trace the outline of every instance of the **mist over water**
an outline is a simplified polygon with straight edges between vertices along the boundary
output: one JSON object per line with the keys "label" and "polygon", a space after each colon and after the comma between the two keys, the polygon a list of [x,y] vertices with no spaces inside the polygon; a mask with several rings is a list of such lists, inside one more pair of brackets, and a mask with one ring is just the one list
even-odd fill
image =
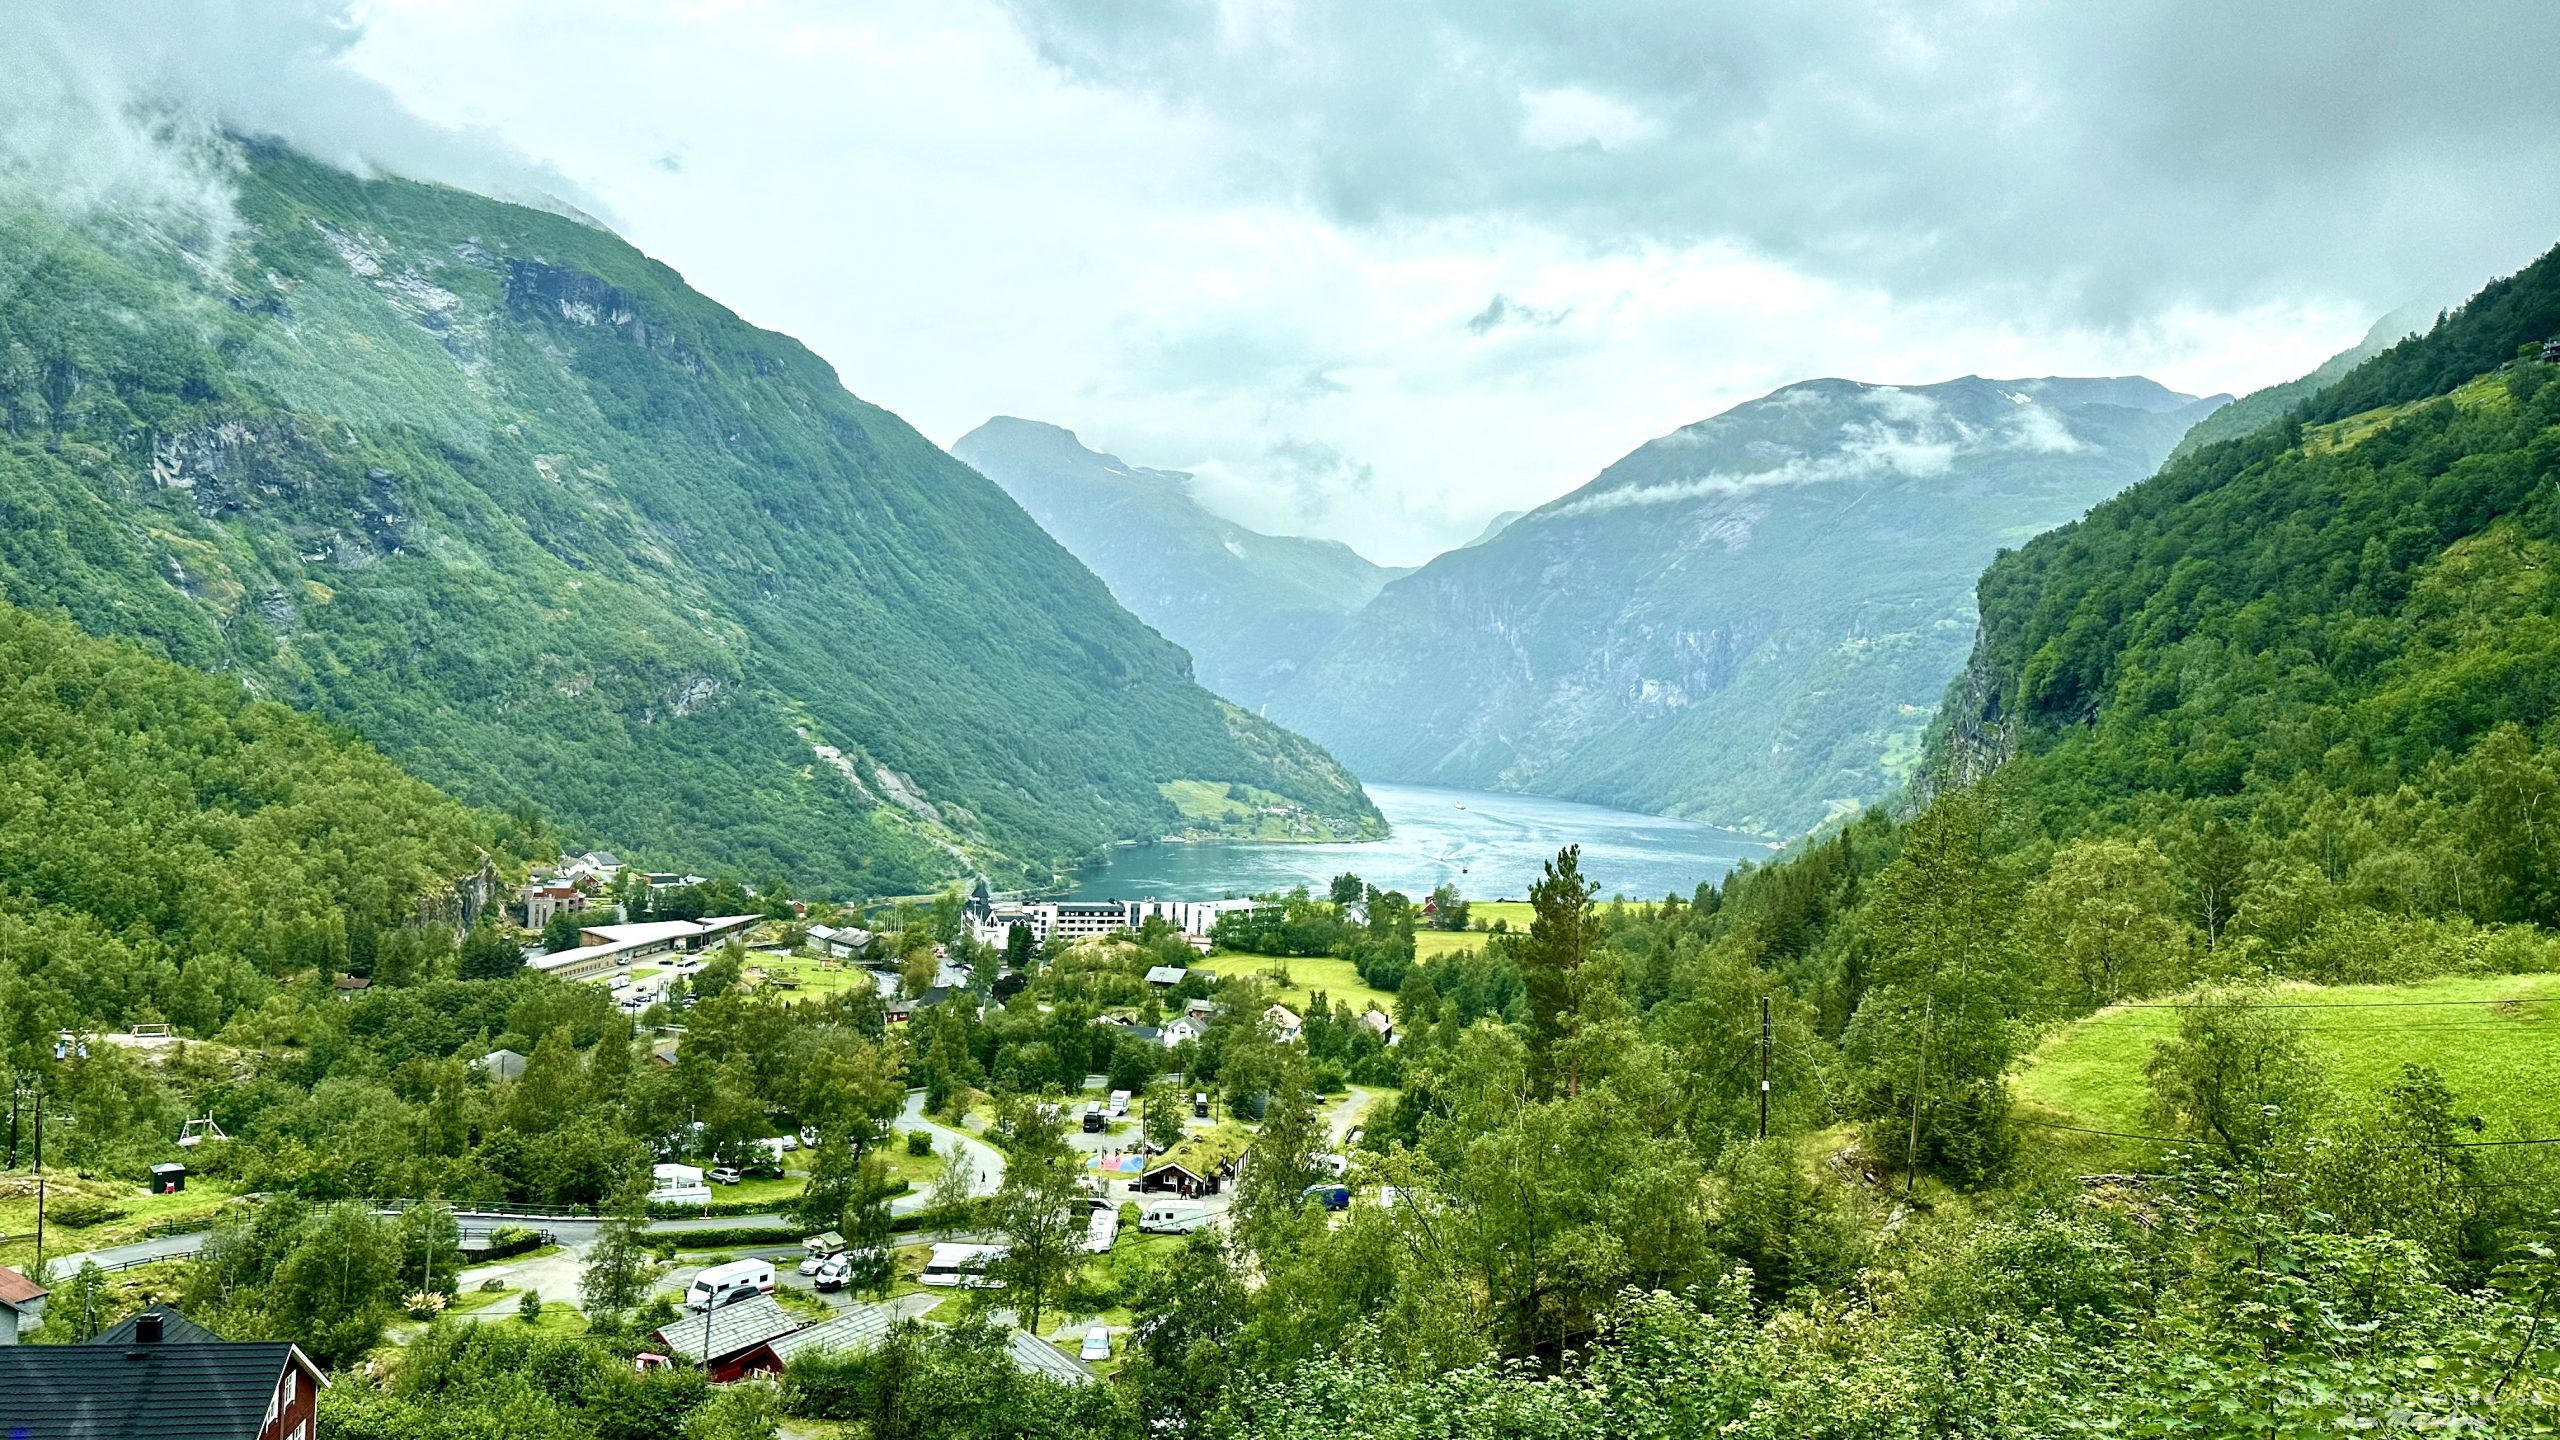
{"label": "mist over water", "polygon": [[1569,843],[1582,846],[1582,872],[1598,883],[1602,898],[1654,899],[1720,878],[1744,859],[1767,859],[1772,849],[1764,840],[1685,821],[1545,798],[1459,789],[1368,783],[1366,789],[1394,828],[1387,840],[1344,844],[1223,843],[1145,846],[1119,850],[1109,865],[1078,873],[1073,898],[1212,898],[1288,889],[1301,884],[1320,892],[1331,878],[1348,870],[1374,885],[1419,896],[1446,881],[1472,899],[1524,898],[1544,862]]}

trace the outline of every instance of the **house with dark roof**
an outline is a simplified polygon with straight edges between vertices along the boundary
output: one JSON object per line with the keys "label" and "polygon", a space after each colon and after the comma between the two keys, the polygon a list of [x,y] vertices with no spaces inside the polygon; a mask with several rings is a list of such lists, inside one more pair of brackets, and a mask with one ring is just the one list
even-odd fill
{"label": "house with dark roof", "polygon": [[841,1313],[814,1325],[775,1337],[740,1359],[741,1373],[782,1373],[799,1356],[812,1353],[839,1352],[865,1353],[881,1346],[898,1319],[896,1312],[885,1306],[857,1304]]}
{"label": "house with dark roof", "polygon": [[86,1344],[0,1347],[0,1434],[15,1440],[312,1440],[316,1423],[316,1396],[327,1380],[297,1345],[282,1341],[234,1342],[195,1338],[209,1333],[155,1306]]}
{"label": "house with dark roof", "polygon": [[909,999],[891,1001],[885,1008],[885,1019],[892,1023],[910,1021],[916,1012],[944,1003],[949,997],[952,990],[948,986],[936,985]]}
{"label": "house with dark roof", "polygon": [[1009,1331],[1006,1337],[1008,1356],[1018,1368],[1029,1374],[1069,1385],[1094,1384],[1095,1376],[1081,1364],[1030,1333],[1017,1328]]}
{"label": "house with dark roof", "polygon": [[679,1360],[702,1366],[713,1383],[728,1383],[746,1374],[746,1362],[769,1343],[800,1328],[800,1324],[770,1296],[758,1294],[709,1311],[689,1313],[653,1332],[665,1351]]}
{"label": "house with dark roof", "polygon": [[0,1266],[0,1346],[16,1346],[22,1333],[41,1327],[48,1290],[17,1270]]}
{"label": "house with dark roof", "polygon": [[156,1319],[160,1325],[162,1342],[173,1344],[213,1344],[224,1343],[219,1335],[187,1318],[171,1306],[152,1304],[99,1333],[90,1343],[104,1345],[131,1345],[142,1328],[149,1320]]}

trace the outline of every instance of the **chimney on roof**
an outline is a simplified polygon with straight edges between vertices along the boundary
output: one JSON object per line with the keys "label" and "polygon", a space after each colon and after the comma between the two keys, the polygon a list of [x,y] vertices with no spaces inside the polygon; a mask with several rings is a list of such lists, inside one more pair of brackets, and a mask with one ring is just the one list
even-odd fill
{"label": "chimney on roof", "polygon": [[138,1345],[149,1345],[161,1343],[163,1339],[163,1317],[155,1311],[146,1311],[137,1317],[133,1340]]}

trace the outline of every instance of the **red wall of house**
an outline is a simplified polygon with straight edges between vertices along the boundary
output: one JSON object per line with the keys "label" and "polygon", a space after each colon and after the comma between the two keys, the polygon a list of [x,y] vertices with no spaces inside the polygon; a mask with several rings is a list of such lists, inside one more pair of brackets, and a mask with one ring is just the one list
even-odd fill
{"label": "red wall of house", "polygon": [[[293,1376],[296,1395],[290,1404],[279,1407],[277,1415],[260,1434],[259,1440],[297,1440],[313,1440],[316,1435],[316,1396],[319,1384],[289,1367],[286,1374]],[[278,1394],[283,1391],[285,1380],[281,1375],[278,1381]]]}

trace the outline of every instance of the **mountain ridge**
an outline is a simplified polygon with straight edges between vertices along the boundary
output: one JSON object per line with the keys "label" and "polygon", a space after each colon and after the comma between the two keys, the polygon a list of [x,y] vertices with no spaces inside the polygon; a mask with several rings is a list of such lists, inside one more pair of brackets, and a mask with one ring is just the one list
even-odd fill
{"label": "mountain ridge", "polygon": [[1203,685],[1250,709],[1258,709],[1383,585],[1407,572],[1373,564],[1341,541],[1265,534],[1219,515],[1195,499],[1191,474],[1137,466],[1084,446],[1072,430],[1044,422],[997,415],[954,443],[952,453],[1003,488],[1054,538],[1092,569],[1131,612],[1190,653]]}
{"label": "mountain ridge", "polygon": [[2194,419],[2220,402],[2180,395],[2141,377],[2005,380],[1969,376],[1912,388],[1829,378],[1803,381],[1645,443],[1572,492],[1386,586],[1315,666],[1274,699],[1270,714],[1307,731],[1371,779],[1509,789],[1673,814],[1759,834],[1792,835],[1893,792],[1912,772],[1929,716],[1971,647],[1971,580],[1991,557],[2147,474]]}
{"label": "mountain ridge", "polygon": [[1271,789],[1344,834],[1381,824],[1354,781],[1318,749],[1197,689],[1182,652],[1147,631],[996,488],[842,386],[833,369],[794,340],[750,326],[617,238],[550,214],[400,179],[359,180],[276,148],[251,146],[234,178],[238,226],[225,245],[109,212],[65,216],[20,190],[0,207],[16,295],[0,323],[0,595],[216,670],[360,731],[417,775],[476,805],[540,807],[573,831],[686,863],[856,893],[907,893],[968,872],[1040,880],[1118,840],[1155,838],[1187,823],[1163,787],[1186,780]]}

